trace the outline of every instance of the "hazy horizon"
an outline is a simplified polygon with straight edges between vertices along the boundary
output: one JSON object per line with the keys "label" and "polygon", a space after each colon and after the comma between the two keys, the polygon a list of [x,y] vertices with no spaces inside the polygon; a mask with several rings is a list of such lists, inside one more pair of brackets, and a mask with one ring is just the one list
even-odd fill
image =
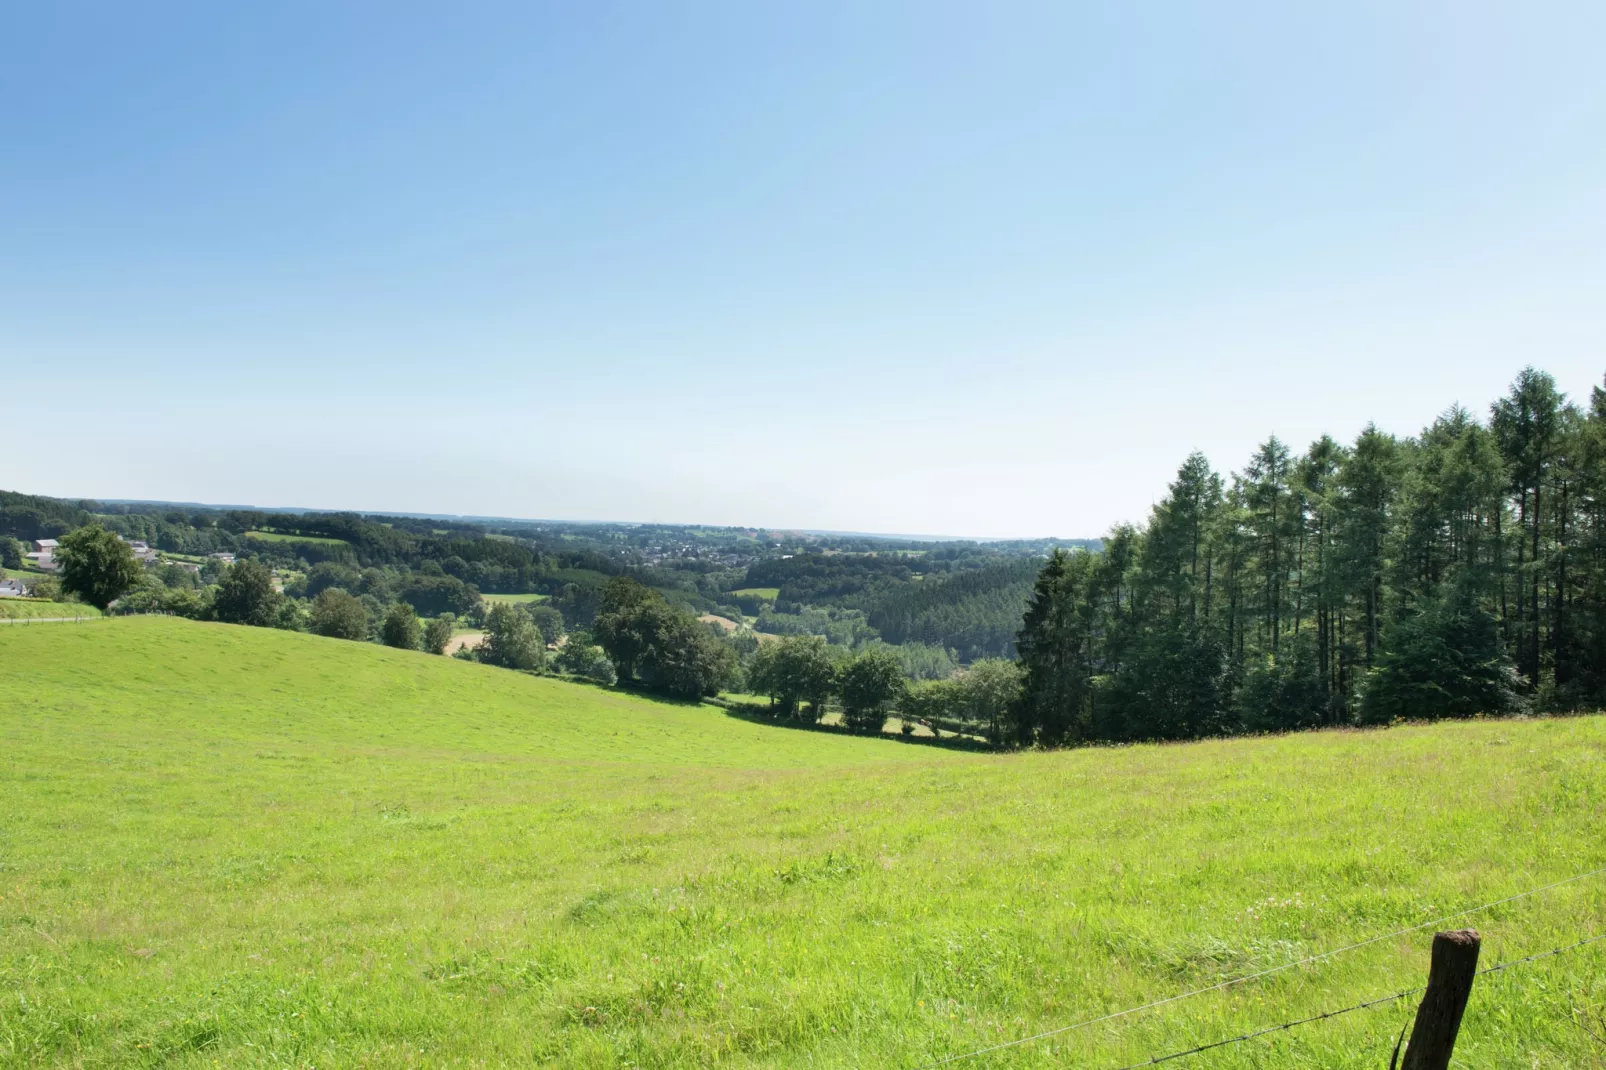
{"label": "hazy horizon", "polygon": [[[648,527],[653,526],[719,529],[741,529],[812,535],[855,536],[893,540],[965,541],[997,542],[1051,539],[1067,542],[1078,542],[1102,539],[1102,535],[1069,535],[1035,534],[996,536],[976,536],[946,533],[879,532],[751,524],[712,524],[695,521],[644,519],[546,517],[454,513],[379,508],[358,510],[337,506],[315,506],[234,502],[213,502],[65,494],[44,496],[66,501],[88,501],[103,505],[150,505],[177,509],[192,508],[212,510],[250,510],[268,513],[307,514],[355,513],[365,516],[452,520],[485,524],[499,522],[526,524],[633,526]],[[15,491],[19,488],[0,487],[0,491]]]}

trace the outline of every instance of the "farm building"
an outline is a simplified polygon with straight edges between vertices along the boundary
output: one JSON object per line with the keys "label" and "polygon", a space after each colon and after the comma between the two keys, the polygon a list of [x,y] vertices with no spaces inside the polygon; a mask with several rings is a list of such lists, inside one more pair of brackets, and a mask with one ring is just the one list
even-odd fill
{"label": "farm building", "polygon": [[146,542],[137,540],[130,541],[120,536],[118,537],[128,544],[135,558],[142,563],[154,563],[157,559],[157,552],[149,547]]}
{"label": "farm building", "polygon": [[25,597],[28,591],[18,579],[5,579],[0,581],[0,597]]}
{"label": "farm building", "polygon": [[22,555],[27,559],[33,562],[35,566],[44,571],[56,571],[58,567],[54,556],[59,543],[54,539],[35,540],[35,550]]}

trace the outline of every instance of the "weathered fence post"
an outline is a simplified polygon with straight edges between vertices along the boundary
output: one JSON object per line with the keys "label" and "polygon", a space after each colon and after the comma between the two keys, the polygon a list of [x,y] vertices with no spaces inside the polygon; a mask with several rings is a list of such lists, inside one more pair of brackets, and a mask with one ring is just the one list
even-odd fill
{"label": "weathered fence post", "polygon": [[1447,1070],[1465,1008],[1475,976],[1481,941],[1475,929],[1435,933],[1432,946],[1430,970],[1427,986],[1419,1006],[1401,1070]]}

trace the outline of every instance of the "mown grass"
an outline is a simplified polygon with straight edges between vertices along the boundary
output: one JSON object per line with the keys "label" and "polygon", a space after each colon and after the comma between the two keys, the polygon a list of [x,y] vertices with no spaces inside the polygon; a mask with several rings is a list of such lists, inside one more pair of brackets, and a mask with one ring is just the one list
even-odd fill
{"label": "mown grass", "polygon": [[513,594],[482,594],[482,600],[489,602],[503,602],[516,604],[544,602],[550,599],[548,595],[536,593],[517,593]]}
{"label": "mown grass", "polygon": [[[0,1064],[90,1066],[907,1066],[1077,1021],[1410,925],[1606,863],[1606,722],[1599,718],[1474,723],[1001,757],[752,724],[707,706],[677,705],[369,644],[163,618],[0,630]],[[1140,1015],[986,1056],[959,1066],[1113,1066],[1419,984],[1426,974],[1427,932]],[[1603,1057],[1573,1015],[1606,1005],[1606,943],[1479,980],[1462,1032],[1458,1065],[1580,1067]],[[1409,1006],[1389,1005],[1196,1057],[1191,1067],[1383,1067]],[[1606,887],[1598,877],[1466,919],[1484,932],[1486,964],[1563,944],[1606,925]]]}
{"label": "mown grass", "polygon": [[26,598],[0,597],[0,619],[73,618],[97,618],[103,615],[96,607],[80,603],[66,603]]}

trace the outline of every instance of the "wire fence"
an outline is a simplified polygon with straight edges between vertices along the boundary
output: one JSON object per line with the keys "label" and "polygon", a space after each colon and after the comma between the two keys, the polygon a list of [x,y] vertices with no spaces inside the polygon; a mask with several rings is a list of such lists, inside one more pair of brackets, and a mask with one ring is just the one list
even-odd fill
{"label": "wire fence", "polygon": [[[1260,1029],[1237,1036],[1154,1057],[1121,1067],[1116,1070],[1131,1070],[1163,1063],[1283,1031],[1307,1024],[1396,1001],[1425,991],[1425,986],[1419,986],[1342,1008]],[[1476,976],[1495,973],[1517,966],[1553,956],[1606,939],[1606,932],[1562,946],[1477,971]]]}
{"label": "wire fence", "polygon": [[[1174,995],[1137,1006],[1113,1012],[1028,1036],[948,1056],[917,1065],[913,1070],[931,1070],[1032,1043],[1151,1010],[1197,996],[1230,988],[1289,970],[1327,960],[1351,951],[1434,927],[1606,873],[1606,865],[1522,892],[1411,926],[1376,936],[1291,962]],[[1221,1043],[1233,1043],[1255,1036],[1359,1009],[1361,1005],[1276,1027]],[[1536,956],[1542,957],[1591,942],[1598,937]],[[1483,972],[1493,972],[1527,960],[1518,960]],[[1384,1003],[1411,992],[1379,999]]]}

